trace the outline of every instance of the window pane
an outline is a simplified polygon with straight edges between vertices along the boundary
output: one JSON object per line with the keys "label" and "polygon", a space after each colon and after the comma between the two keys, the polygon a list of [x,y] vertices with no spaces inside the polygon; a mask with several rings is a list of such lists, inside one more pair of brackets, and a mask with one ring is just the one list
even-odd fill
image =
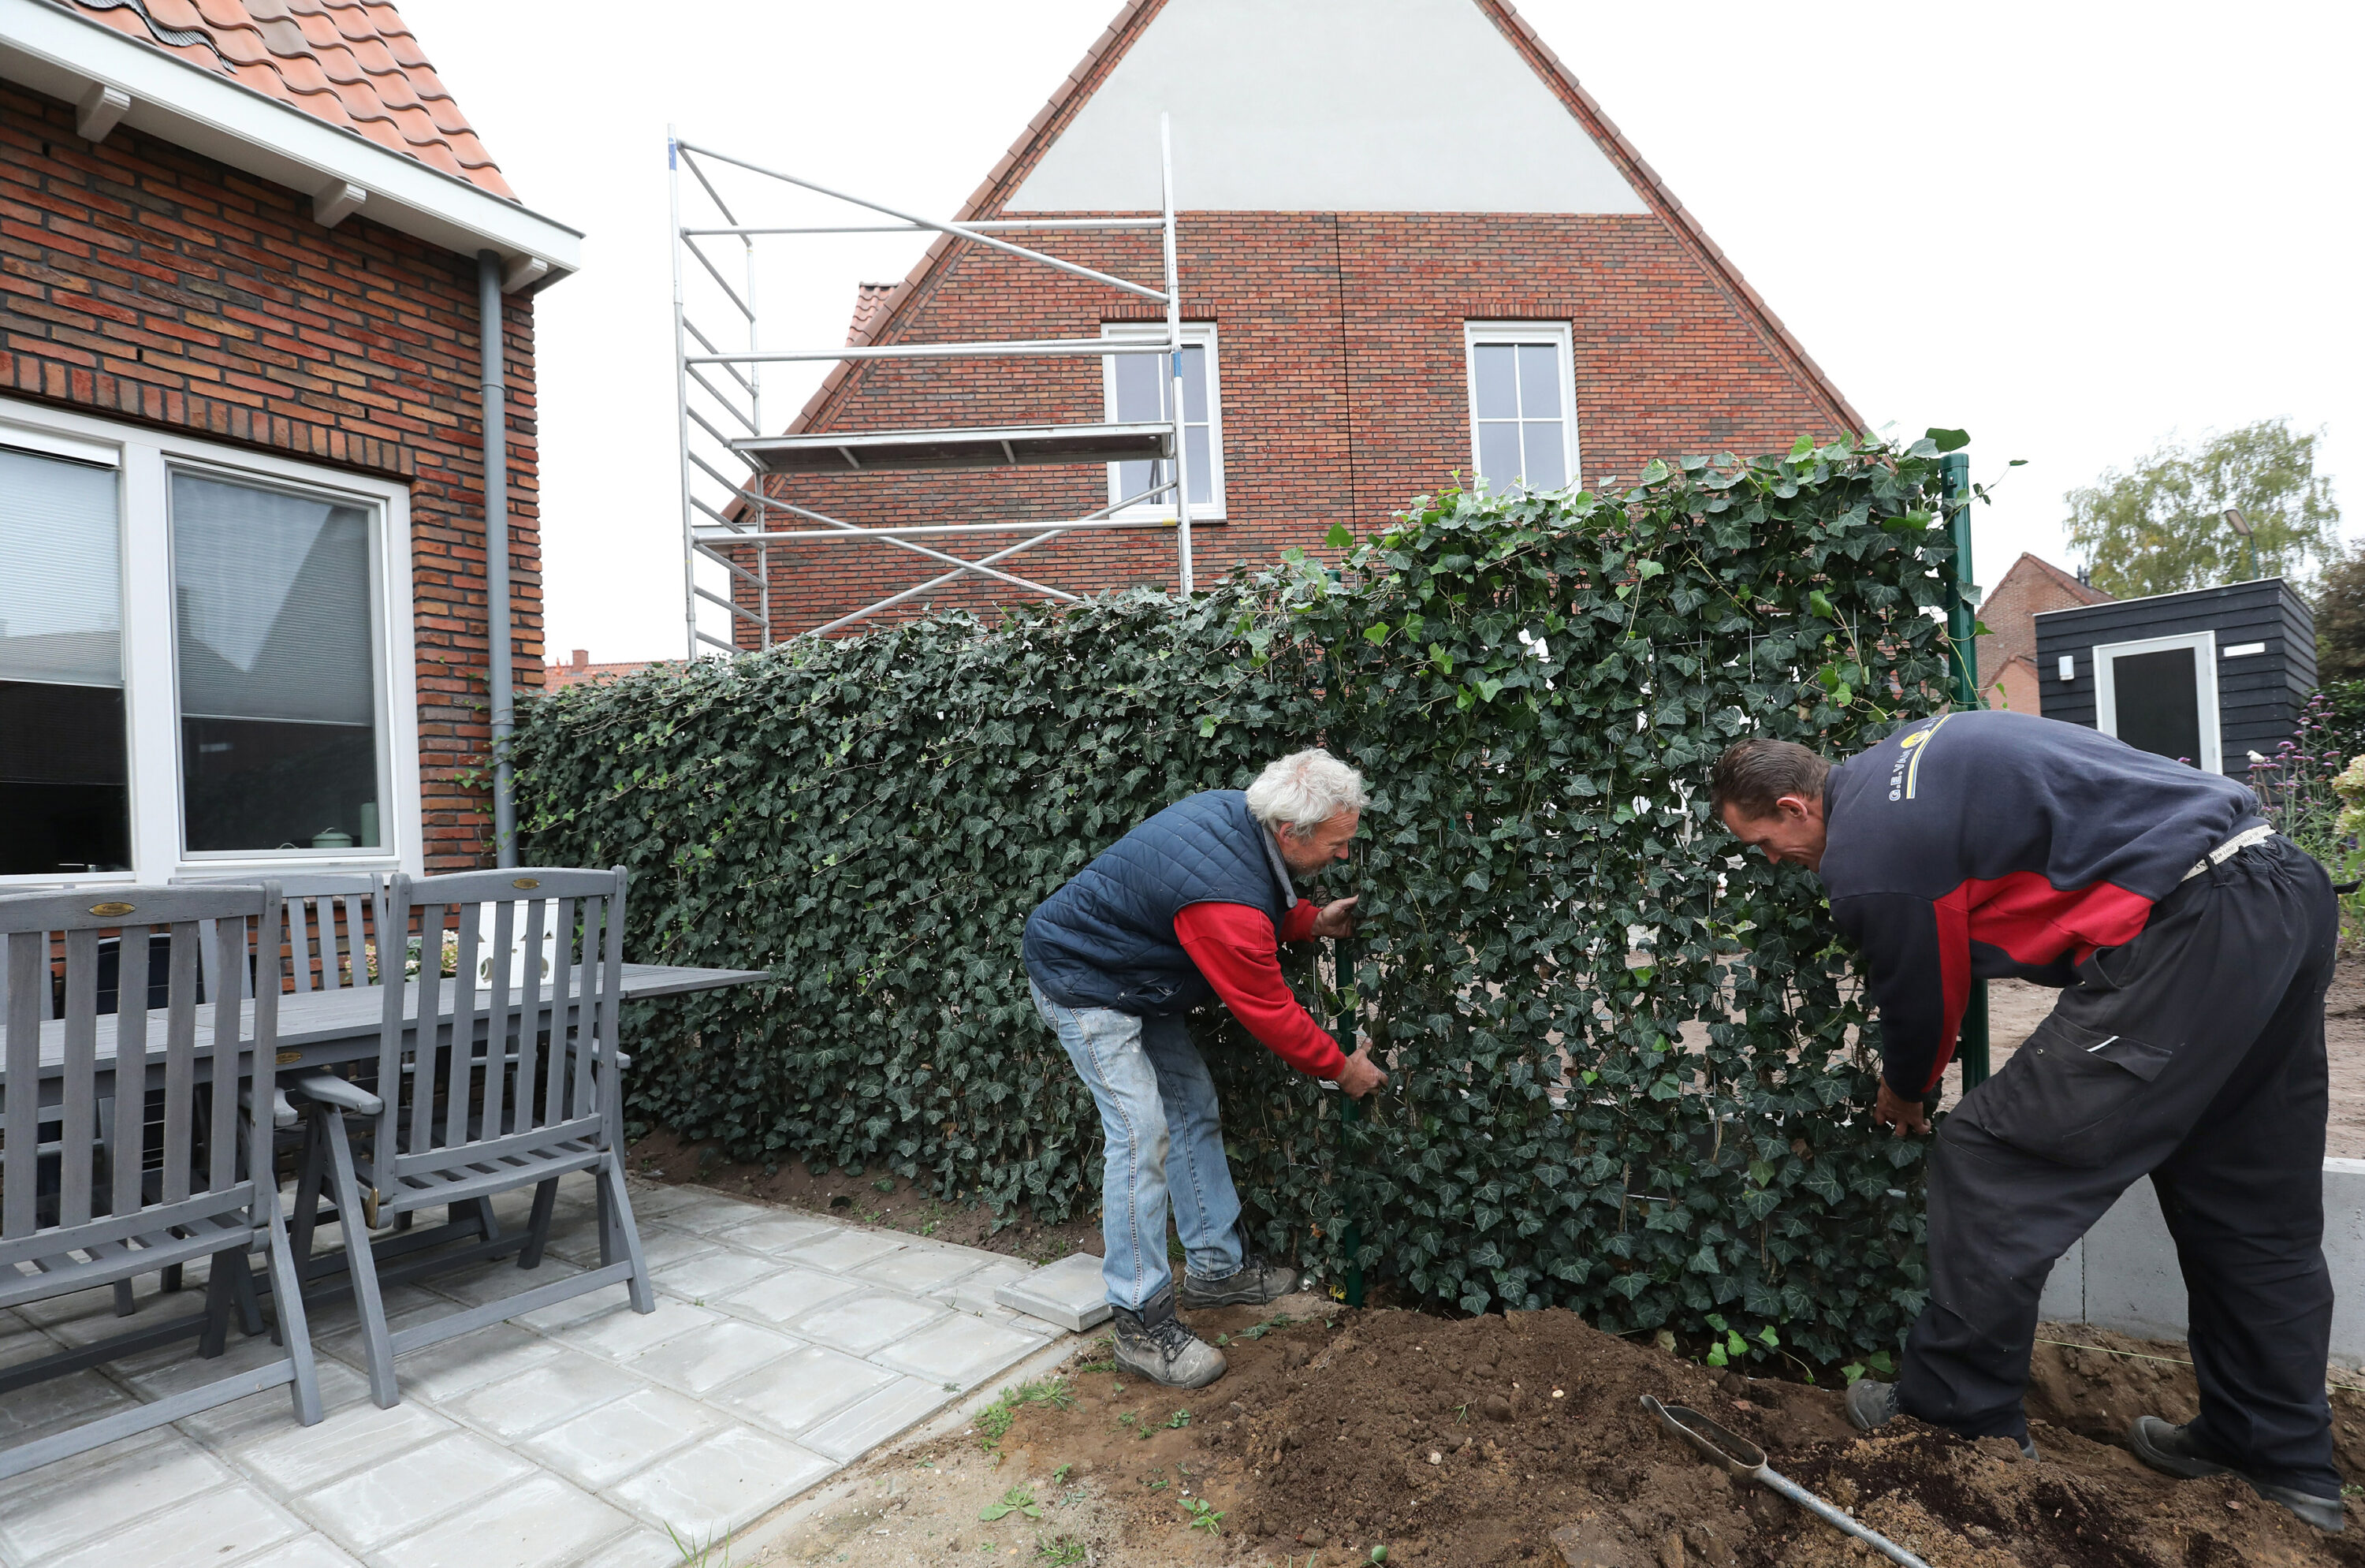
{"label": "window pane", "polygon": [[354,507],[178,473],[172,485],[173,552],[187,845],[191,851],[246,851],[289,847],[341,848],[378,844],[378,775],[369,517]]}
{"label": "window pane", "polygon": [[1559,418],[1562,410],[1557,346],[1548,344],[1522,344],[1518,347],[1519,389],[1522,417],[1529,420]]}
{"label": "window pane", "polygon": [[1185,424],[1185,446],[1189,469],[1187,476],[1191,500],[1194,506],[1206,504],[1213,497],[1213,470],[1208,429],[1205,425],[1192,426]]}
{"label": "window pane", "polygon": [[1489,422],[1479,425],[1479,471],[1489,487],[1497,490],[1508,489],[1517,482],[1521,470],[1519,449],[1519,426],[1515,422]]}
{"label": "window pane", "polygon": [[[1205,345],[1186,343],[1183,353],[1183,381],[1184,416],[1186,422],[1206,423],[1208,420],[1207,403],[1206,353]],[[1161,374],[1171,373],[1171,359],[1161,358],[1156,362],[1161,366]]]}
{"label": "window pane", "polygon": [[129,868],[128,762],[120,654],[119,536],[117,476],[111,469],[0,449],[0,876],[43,876]]}
{"label": "window pane", "polygon": [[1165,417],[1164,376],[1167,361],[1164,355],[1128,354],[1110,357],[1116,397],[1115,420],[1125,422],[1157,420]]}
{"label": "window pane", "polygon": [[[1161,480],[1164,465],[1149,461],[1122,463],[1113,465],[1117,475],[1116,492],[1111,498],[1113,504],[1133,499]],[[1158,498],[1153,501],[1136,503],[1145,505],[1159,504]]]}
{"label": "window pane", "polygon": [[1559,422],[1527,421],[1524,425],[1526,459],[1524,468],[1525,484],[1530,490],[1542,491],[1558,489],[1566,484],[1563,428]]}
{"label": "window pane", "polygon": [[1518,418],[1518,409],[1513,346],[1505,344],[1477,344],[1472,350],[1477,418]]}

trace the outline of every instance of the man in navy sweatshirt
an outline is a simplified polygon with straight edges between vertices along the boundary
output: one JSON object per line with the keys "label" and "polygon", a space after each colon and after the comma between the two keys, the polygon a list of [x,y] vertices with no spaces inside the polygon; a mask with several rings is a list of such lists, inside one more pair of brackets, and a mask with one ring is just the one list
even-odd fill
{"label": "man in navy sweatshirt", "polygon": [[1355,898],[1317,908],[1297,899],[1291,879],[1347,856],[1367,802],[1360,774],[1318,747],[1272,763],[1247,790],[1194,793],[1149,818],[1092,860],[1028,916],[1023,951],[1034,1002],[1094,1096],[1104,1126],[1104,1278],[1115,1321],[1117,1363],[1160,1384],[1194,1389],[1222,1376],[1227,1361],[1176,1317],[1177,1290],[1166,1260],[1169,1204],[1186,1255],[1181,1305],[1264,1304],[1297,1287],[1295,1271],[1247,1255],[1238,1230],[1240,1207],[1225,1157],[1214,1082],[1183,1023],[1189,1010],[1219,998],[1258,1039],[1292,1066],[1360,1097],[1386,1081],[1365,1045],[1348,1056],[1296,1002],[1278,964],[1279,943],[1349,934]]}
{"label": "man in navy sweatshirt", "polygon": [[1899,1134],[1928,1132],[1927,1108],[1954,1049],[1972,980],[2012,976],[2062,991],[2055,1010],[1998,1074],[1967,1094],[1938,1128],[1928,1172],[1929,1301],[1909,1335],[1898,1383],[1861,1380],[1848,1391],[1849,1417],[1866,1430],[1900,1412],[1972,1436],[2010,1435],[2033,1455],[2023,1401],[2040,1293],[2052,1265],[2136,1178],[2151,1176],[2188,1287],[2201,1411],[2188,1426],[2139,1417],[2130,1442],[2148,1464],[2181,1478],[2235,1473],[2322,1530],[2343,1527],[2325,1383],[2333,1294],[2320,1244],[2327,1084],[2323,1002],[2332,972],[2338,918],[2326,872],[2264,822],[2247,788],[2080,727],[2004,711],[1969,711],[1915,722],[1837,767],[1791,743],[1752,738],[1726,750],[1711,777],[1712,809],[1743,844],[1821,875],[1838,926],[1858,945],[1881,1025],[1882,1070],[1874,1114]]}

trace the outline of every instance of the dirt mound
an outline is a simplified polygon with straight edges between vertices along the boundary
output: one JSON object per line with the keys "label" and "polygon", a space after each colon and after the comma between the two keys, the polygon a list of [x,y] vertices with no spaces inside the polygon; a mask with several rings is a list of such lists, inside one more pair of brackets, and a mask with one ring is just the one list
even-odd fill
{"label": "dirt mound", "polygon": [[[1006,1442],[1037,1468],[1068,1463],[1127,1520],[1100,1560],[1232,1564],[1364,1562],[1383,1544],[1389,1562],[1649,1568],[1853,1567],[1871,1560],[1845,1538],[1769,1493],[1717,1473],[1662,1433],[1639,1403],[1642,1394],[1693,1406],[1766,1446],[1776,1467],[1944,1568],[2213,1568],[2216,1564],[2365,1564],[2365,1536],[2324,1538],[2236,1481],[2171,1482],[2108,1442],[2135,1413],[2190,1414],[2191,1368],[2041,1345],[2032,1404],[2044,1460],[2030,1465],[2003,1439],[1974,1443],[1906,1421],[1866,1439],[1847,1428],[1834,1392],[1711,1370],[1595,1330],[1562,1310],[1459,1321],[1382,1310],[1242,1337],[1252,1313],[1194,1315],[1201,1333],[1228,1332],[1229,1376],[1196,1394],[1149,1388],[1103,1364],[1077,1371],[1071,1406],[1028,1406]],[[2077,1328],[2046,1336],[2182,1357]]]}

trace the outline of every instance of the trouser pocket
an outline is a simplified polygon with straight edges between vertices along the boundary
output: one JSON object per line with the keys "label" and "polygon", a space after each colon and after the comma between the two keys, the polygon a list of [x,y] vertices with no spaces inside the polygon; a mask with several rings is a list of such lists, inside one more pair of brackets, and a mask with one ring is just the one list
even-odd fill
{"label": "trouser pocket", "polygon": [[2173,1055],[2169,1050],[2122,1034],[2108,1034],[2065,1018],[2057,1012],[2037,1027],[2001,1071],[1965,1098],[1961,1112],[2001,1141],[2032,1155],[2070,1167],[2100,1167],[2118,1156],[2130,1132],[2130,1114]]}

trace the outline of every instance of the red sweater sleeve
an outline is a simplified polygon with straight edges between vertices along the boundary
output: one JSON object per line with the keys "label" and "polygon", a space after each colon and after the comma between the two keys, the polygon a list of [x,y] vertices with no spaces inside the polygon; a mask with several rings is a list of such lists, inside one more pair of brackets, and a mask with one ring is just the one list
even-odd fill
{"label": "red sweater sleeve", "polygon": [[[1295,1001],[1280,969],[1274,929],[1261,912],[1244,905],[1211,902],[1187,905],[1174,919],[1175,935],[1203,975],[1244,1026],[1270,1049],[1297,1070],[1321,1079],[1335,1079],[1346,1061],[1337,1044]],[[1284,939],[1301,940],[1310,930],[1314,913],[1311,902],[1300,902],[1282,922]]]}

